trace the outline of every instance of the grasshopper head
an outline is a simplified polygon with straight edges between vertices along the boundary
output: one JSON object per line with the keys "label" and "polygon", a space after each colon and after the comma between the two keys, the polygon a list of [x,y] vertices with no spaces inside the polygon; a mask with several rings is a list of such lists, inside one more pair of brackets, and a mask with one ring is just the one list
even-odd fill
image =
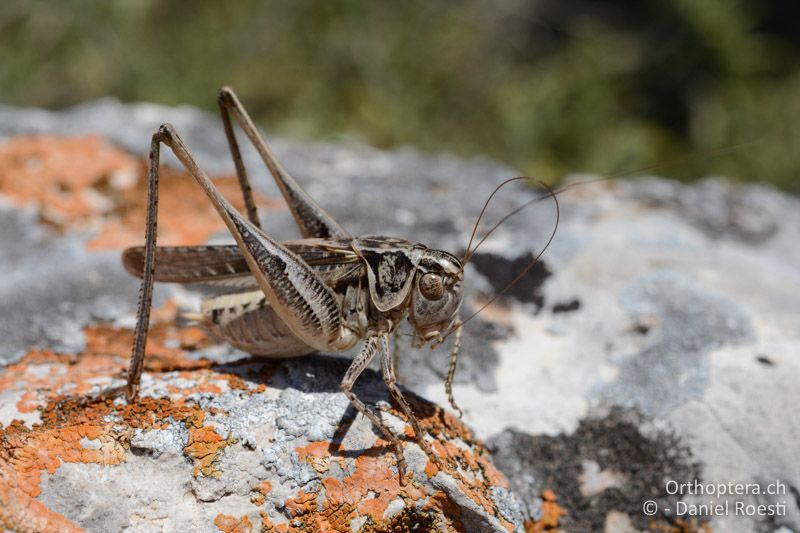
{"label": "grasshopper head", "polygon": [[463,268],[460,260],[447,252],[432,250],[427,250],[420,261],[412,291],[409,319],[422,344],[432,340],[437,340],[441,342],[443,333],[451,327],[457,316],[462,299],[463,287]]}

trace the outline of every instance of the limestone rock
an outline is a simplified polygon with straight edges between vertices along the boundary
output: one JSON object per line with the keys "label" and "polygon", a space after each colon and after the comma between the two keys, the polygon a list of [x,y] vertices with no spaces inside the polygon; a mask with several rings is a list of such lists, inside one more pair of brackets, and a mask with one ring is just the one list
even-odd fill
{"label": "limestone rock", "polygon": [[[368,420],[356,415],[337,385],[349,362],[344,359],[318,356],[283,362],[252,360],[211,367],[208,360],[191,360],[180,347],[171,349],[173,372],[156,371],[163,360],[146,373],[141,398],[130,405],[118,397],[98,397],[108,386],[118,384],[125,358],[107,350],[121,347],[131,337],[121,330],[110,328],[86,333],[96,337],[87,351],[73,356],[34,351],[6,369],[0,378],[0,400],[20,417],[0,430],[0,520],[6,528],[19,531],[122,531],[211,531],[217,528],[227,531],[388,531],[401,526],[410,531],[521,531],[523,515],[502,474],[494,468],[484,448],[456,418],[416,396],[412,400],[434,448],[449,466],[449,471],[440,470],[411,439],[404,447],[409,473],[401,483],[392,451],[378,436]],[[404,419],[388,402],[380,376],[369,370],[356,390],[363,399],[380,404],[384,420],[400,433],[412,434]],[[167,341],[186,339],[187,332],[168,331]]]}
{"label": "limestone rock", "polygon": [[[448,477],[418,477],[419,489],[448,496],[429,497],[420,512],[438,506],[452,525],[456,507],[464,528],[477,527],[481,509],[505,526],[540,531],[561,526],[572,531],[642,531],[652,527],[668,531],[800,531],[800,420],[792,411],[800,401],[799,381],[800,201],[766,186],[733,184],[717,177],[688,186],[659,177],[635,181],[577,184],[559,196],[561,216],[558,233],[541,260],[514,290],[467,324],[455,390],[466,423],[488,446],[520,502],[493,476],[469,478],[469,459],[457,469],[471,484],[458,493]],[[56,398],[88,394],[117,376],[127,358],[137,286],[119,267],[119,248],[141,243],[144,217],[143,155],[159,122],[171,121],[231,200],[239,199],[220,121],[196,110],[102,100],[59,112],[0,108],[0,226],[0,359],[5,362],[0,410],[5,432],[31,435],[38,407],[73,415],[81,410]],[[110,441],[71,436],[77,458],[131,459],[122,465],[101,467],[34,454],[41,473],[37,486],[29,476],[22,486],[42,492],[21,504],[30,519],[43,509],[120,528],[121,512],[82,492],[82,508],[52,508],[89,482],[128,468],[151,468],[130,487],[160,491],[150,499],[131,497],[120,509],[148,506],[148,514],[134,514],[141,528],[196,506],[207,510],[184,520],[213,520],[220,529],[256,527],[261,515],[250,510],[285,503],[269,521],[290,528],[286,487],[277,483],[252,491],[256,477],[283,473],[323,489],[307,492],[293,510],[320,505],[337,476],[359,476],[353,445],[374,451],[358,457],[389,473],[392,461],[377,441],[357,441],[370,431],[358,417],[345,435],[330,434],[349,424],[304,426],[322,442],[336,441],[332,450],[296,451],[290,464],[256,451],[269,449],[268,436],[252,430],[262,419],[244,420],[247,402],[303,406],[324,422],[342,415],[334,389],[347,359],[318,357],[272,366],[214,343],[174,318],[179,310],[196,310],[198,294],[188,288],[161,286],[155,293],[160,316],[153,327],[146,391],[169,399],[145,409],[174,411],[174,416]],[[516,173],[489,160],[423,156],[411,148],[384,152],[356,144],[273,140],[279,158],[305,188],[351,233],[397,235],[457,253],[463,252],[482,204],[496,184]],[[491,297],[542,249],[556,220],[553,203],[545,199],[511,218],[482,245],[467,268],[465,315]],[[162,182],[160,244],[196,244],[224,239],[224,229],[196,186],[172,169]],[[676,503],[708,503],[704,496],[666,493],[667,483],[781,485],[783,493],[712,496],[713,503],[783,505],[780,515],[680,514]],[[447,364],[447,350],[415,350],[402,346],[399,374],[408,388],[440,405],[448,404],[441,383]],[[297,237],[292,221],[252,149],[243,152],[260,197],[264,227],[277,238]],[[478,460],[482,450],[449,415],[426,417],[435,435]],[[367,509],[348,525],[368,530],[376,519],[400,511],[402,502],[375,491],[356,504]],[[537,194],[521,184],[500,195],[489,211],[487,226]],[[102,423],[127,425],[123,405],[91,404],[91,412],[117,413]],[[385,397],[372,376],[365,376],[362,392],[376,402]],[[81,387],[61,379],[91,361],[91,365]],[[186,409],[208,411],[198,427]],[[659,507],[651,518],[641,510],[648,499]],[[275,431],[292,431],[289,424],[275,417]],[[253,474],[225,477],[227,467]],[[55,431],[56,417],[36,431]],[[443,413],[417,400],[418,410]],[[22,364],[21,383],[9,377]],[[385,403],[387,419],[400,422]],[[28,429],[8,423],[21,418]]]}

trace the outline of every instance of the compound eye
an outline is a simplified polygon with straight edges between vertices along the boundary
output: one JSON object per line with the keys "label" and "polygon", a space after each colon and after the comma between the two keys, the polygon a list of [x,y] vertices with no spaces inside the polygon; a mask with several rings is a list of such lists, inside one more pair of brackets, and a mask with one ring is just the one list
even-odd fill
{"label": "compound eye", "polygon": [[422,276],[420,280],[419,287],[422,294],[426,299],[435,301],[441,299],[444,293],[444,285],[441,276],[435,274],[427,273]]}

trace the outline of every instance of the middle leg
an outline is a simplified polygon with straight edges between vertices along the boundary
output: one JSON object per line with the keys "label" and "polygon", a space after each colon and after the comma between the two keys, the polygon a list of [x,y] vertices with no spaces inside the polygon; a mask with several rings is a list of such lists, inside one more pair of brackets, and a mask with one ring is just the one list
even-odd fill
{"label": "middle leg", "polygon": [[399,405],[401,409],[407,417],[411,425],[415,435],[415,441],[426,454],[440,469],[444,470],[444,467],[438,456],[434,454],[429,444],[425,439],[425,433],[407,401],[397,386],[392,357],[388,350],[383,351],[381,363],[383,379],[391,395]]}
{"label": "middle leg", "polygon": [[399,362],[401,358],[401,329],[398,325],[392,332],[391,354],[392,362],[391,360],[392,367],[398,382],[402,384],[403,380],[399,370]]}
{"label": "middle leg", "polygon": [[377,353],[382,350],[384,354],[388,353],[386,343],[386,334],[368,337],[361,351],[352,362],[341,383],[341,390],[347,396],[351,403],[359,412],[370,420],[374,426],[380,430],[393,447],[397,459],[399,475],[402,481],[405,477],[406,468],[401,441],[383,422],[378,414],[357,397],[352,391],[355,382]]}

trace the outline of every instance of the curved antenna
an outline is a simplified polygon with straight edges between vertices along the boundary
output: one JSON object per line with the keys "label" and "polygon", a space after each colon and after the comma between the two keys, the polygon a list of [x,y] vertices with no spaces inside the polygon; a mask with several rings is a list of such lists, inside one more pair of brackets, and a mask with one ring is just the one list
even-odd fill
{"label": "curved antenna", "polygon": [[[710,157],[736,151],[743,147],[752,146],[763,141],[758,139],[729,146],[706,151],[701,154],[679,158],[669,161],[637,168],[630,170],[565,184],[552,190],[539,180],[535,180],[549,190],[521,205],[500,219],[480,240],[473,249],[465,254],[464,263],[468,262],[474,253],[493,232],[507,220],[527,207],[532,204],[550,197],[554,194],[557,195],[576,187],[630,176],[670,166],[672,164],[683,163],[699,157]],[[520,179],[536,179],[532,178],[519,177],[510,179],[498,186],[483,206],[472,232],[467,250],[473,241],[479,222],[493,195],[508,182]]]}
{"label": "curved antenna", "polygon": [[[555,193],[558,194],[579,186],[631,176],[669,167],[676,165],[685,164],[697,160],[717,157],[729,153],[736,152],[746,147],[751,147],[763,143],[765,139],[753,139],[732,145],[704,150],[684,156],[665,161],[628,170],[599,176],[594,178],[568,183],[555,189]],[[543,195],[529,203],[540,200],[547,197],[547,195]]]}
{"label": "curved antenna", "polygon": [[[507,220],[521,211],[528,206],[550,196],[549,192],[548,194],[538,196],[521,205],[503,217],[489,229],[475,246],[469,254],[468,262],[477,250],[489,236]],[[556,190],[553,194],[559,194],[560,190]]]}
{"label": "curved antenna", "polygon": [[[526,274],[531,270],[552,242],[558,227],[560,216],[560,208],[556,196],[573,188],[580,186],[634,175],[655,170],[677,164],[688,162],[700,158],[714,157],[724,154],[738,151],[744,147],[753,146],[763,142],[763,139],[755,139],[724,147],[712,149],[667,161],[630,170],[580,181],[571,182],[555,189],[538,179],[527,177],[517,177],[506,180],[495,189],[484,204],[473,228],[467,248],[462,263],[462,271],[475,252],[494,231],[507,220],[530,205],[549,197],[554,200],[557,212],[557,219],[552,233],[545,246],[532,262],[528,265],[508,284],[498,293],[465,320],[461,322],[459,329],[467,322],[476,316],[506,292]],[[490,202],[499,189],[511,182],[524,179],[535,181],[547,189],[547,194],[542,194],[526,202],[503,217],[479,240],[475,247],[471,249],[479,224]],[[456,331],[455,327],[442,336],[442,340]]]}
{"label": "curved antenna", "polygon": [[[552,231],[545,245],[532,261],[513,278],[503,289],[498,292],[486,303],[464,320],[459,322],[458,327],[453,327],[443,336],[439,342],[441,342],[453,333],[460,330],[463,326],[504,294],[525,276],[538,262],[541,257],[549,247],[553,241],[558,229],[560,220],[560,206],[557,197],[557,193],[552,188],[542,181],[535,178],[527,177],[516,177],[505,181],[493,192],[489,199],[504,185],[512,181],[523,180],[535,181],[548,191],[548,196],[553,199],[556,209],[556,220]],[[537,197],[532,200],[524,204],[502,218],[490,231],[490,233],[506,220],[535,201],[541,200],[544,197]],[[489,234],[487,234],[473,250],[473,253]],[[467,261],[472,254],[465,255]],[[483,209],[488,205],[488,199]]]}
{"label": "curved antenna", "polygon": [[[620,172],[572,182],[565,184],[554,189],[556,195],[563,193],[576,187],[640,174],[701,158],[715,157],[724,154],[738,151],[744,147],[753,146],[762,143],[764,139],[755,139],[728,146],[708,150],[675,159]],[[506,220],[528,206],[551,196],[550,192],[540,195],[530,200],[505,216],[483,237],[482,241],[500,225]],[[476,247],[480,246],[480,241]]]}
{"label": "curved antenna", "polygon": [[[531,177],[519,176],[505,180],[495,188],[485,202],[473,227],[472,232],[462,262],[462,269],[467,264],[474,253],[487,237],[492,232],[501,224],[511,216],[517,213],[531,202],[515,210],[511,213],[507,215],[499,222],[483,237],[475,248],[470,250],[479,226],[481,220],[487,209],[489,204],[493,198],[503,187],[512,182],[523,180],[533,181],[546,188],[552,193],[552,189],[541,180]],[[541,199],[537,197],[535,200]]]}
{"label": "curved antenna", "polygon": [[471,246],[476,234],[481,220],[489,204],[495,195],[507,184],[515,181],[527,179],[530,180],[534,180],[534,178],[522,177],[513,177],[515,178],[510,178],[504,181],[494,189],[485,202],[477,218],[472,230],[471,234],[462,262],[462,270],[471,257],[472,253],[470,250]]}

